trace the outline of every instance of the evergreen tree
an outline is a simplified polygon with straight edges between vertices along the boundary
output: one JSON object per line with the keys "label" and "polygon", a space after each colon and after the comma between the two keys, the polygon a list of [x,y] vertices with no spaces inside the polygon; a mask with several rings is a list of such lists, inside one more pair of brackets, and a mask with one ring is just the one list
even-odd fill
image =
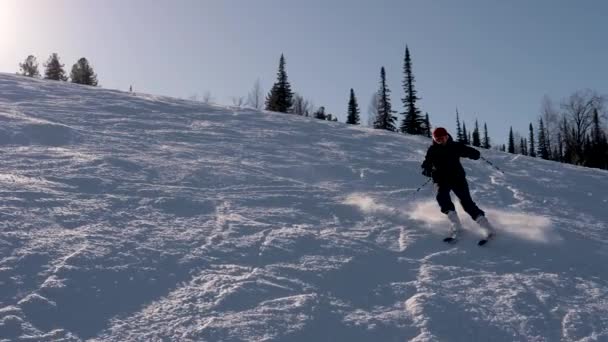
{"label": "evergreen tree", "polygon": [[394,112],[391,105],[390,98],[390,91],[386,83],[386,74],[383,66],[381,69],[381,75],[380,86],[378,92],[378,112],[376,120],[374,123],[374,128],[378,129],[382,129],[392,131],[396,131],[395,125],[396,117],[392,114],[396,112]]}
{"label": "evergreen tree", "polygon": [[564,162],[564,150],[562,136],[561,132],[558,132],[557,137],[557,139],[558,145],[555,152],[554,153],[554,159],[555,161]]}
{"label": "evergreen tree", "polygon": [[599,116],[597,109],[594,109],[593,116],[593,124],[590,137],[589,156],[590,161],[588,166],[600,168],[608,169],[608,140],[605,134],[602,129]]}
{"label": "evergreen tree", "polygon": [[89,63],[85,57],[78,59],[78,62],[73,65],[70,77],[72,82],[74,83],[93,86],[97,86],[98,82],[97,80],[97,76],[94,72],[92,67]]}
{"label": "evergreen tree", "polygon": [[458,109],[456,107],[456,115],[457,129],[457,133],[456,140],[459,141],[464,141],[462,129],[460,124],[459,115]]}
{"label": "evergreen tree", "polygon": [[573,164],[579,164],[579,154],[577,150],[578,145],[575,128],[570,126],[568,122],[566,117],[564,117],[560,128],[563,152],[562,157],[562,161],[566,163]]}
{"label": "evergreen tree", "polygon": [[536,153],[534,139],[534,135],[533,126],[531,122],[529,125],[529,135],[530,133],[529,140],[529,155],[532,157],[536,157]]}
{"label": "evergreen tree", "polygon": [[502,144],[501,149],[502,152],[506,152],[506,148],[505,144]]}
{"label": "evergreen tree", "polygon": [[425,116],[424,126],[425,132],[425,136],[426,136],[430,138],[432,137],[432,131],[429,117],[428,112],[427,112]]}
{"label": "evergreen tree", "polygon": [[327,116],[325,113],[325,108],[326,107],[322,106],[318,108],[317,111],[314,112],[313,117],[317,119],[324,120],[328,119],[327,118]]}
{"label": "evergreen tree", "polygon": [[40,77],[40,73],[38,67],[38,63],[35,56],[31,55],[29,55],[25,60],[23,63],[19,63],[20,68],[20,72],[18,74],[29,77],[37,78]]}
{"label": "evergreen tree", "polygon": [[512,128],[511,126],[509,134],[508,147],[508,153],[512,153],[513,155],[515,152],[515,148],[514,137]]}
{"label": "evergreen tree", "polygon": [[44,63],[45,69],[45,79],[61,81],[67,81],[68,78],[64,69],[64,64],[61,64],[57,53],[52,53],[45,64]]}
{"label": "evergreen tree", "polygon": [[548,154],[548,160],[554,160],[553,156],[553,152],[551,144],[551,140],[548,126],[545,126],[545,134],[544,132],[545,138],[545,143]]}
{"label": "evergreen tree", "polygon": [[590,136],[586,136],[583,145],[583,165],[587,167],[595,167],[595,162],[593,154],[593,144],[591,140]]}
{"label": "evergreen tree", "polygon": [[472,136],[472,145],[476,147],[481,147],[481,142],[478,124],[478,122],[476,119],[475,123],[475,127]]}
{"label": "evergreen tree", "polygon": [[266,99],[266,110],[285,113],[289,112],[293,104],[293,93],[287,75],[285,68],[285,57],[281,54],[277,76],[277,80],[271,89]]}
{"label": "evergreen tree", "polygon": [[541,158],[546,160],[549,159],[549,154],[550,148],[547,144],[547,139],[544,125],[542,117],[541,116],[539,121],[538,136],[538,153]]}
{"label": "evergreen tree", "polygon": [[469,145],[470,143],[468,136],[469,138],[469,136],[466,129],[466,124],[463,120],[462,129],[462,140],[461,140],[464,144]]}
{"label": "evergreen tree", "polygon": [[[551,154],[551,160],[557,161],[561,161],[561,155],[559,153],[558,147],[556,147]],[[559,147],[559,142],[558,145]]]}
{"label": "evergreen tree", "polygon": [[350,96],[348,106],[347,124],[359,125],[360,123],[360,112],[355,94],[353,89],[351,87],[350,92]]}
{"label": "evergreen tree", "polygon": [[600,141],[603,134],[599,118],[598,110],[594,109],[593,113],[592,126],[591,134],[592,140],[596,143]]}
{"label": "evergreen tree", "polygon": [[404,71],[403,87],[405,92],[405,96],[402,100],[405,110],[402,114],[404,115],[404,119],[400,128],[401,132],[404,133],[422,135],[426,133],[424,126],[424,120],[419,109],[415,102],[421,98],[416,96],[416,91],[414,88],[414,82],[415,82],[412,70],[412,63],[408,47],[406,44],[403,72]]}
{"label": "evergreen tree", "polygon": [[332,114],[328,113],[327,115],[326,113],[326,117],[325,120],[330,121],[336,122],[338,121],[337,116],[335,116]]}
{"label": "evergreen tree", "polygon": [[483,140],[482,145],[484,148],[489,149],[491,148],[491,143],[488,134],[487,124],[485,122],[484,125],[484,136]]}

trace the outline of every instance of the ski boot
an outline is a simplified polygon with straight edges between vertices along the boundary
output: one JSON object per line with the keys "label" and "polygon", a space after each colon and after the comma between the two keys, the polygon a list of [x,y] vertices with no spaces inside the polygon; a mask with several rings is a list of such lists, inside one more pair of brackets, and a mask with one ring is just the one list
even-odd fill
{"label": "ski boot", "polygon": [[484,215],[479,215],[475,220],[479,226],[483,229],[484,233],[484,237],[477,244],[481,246],[485,244],[491,239],[495,237],[495,230],[494,228],[487,219]]}
{"label": "ski boot", "polygon": [[450,235],[443,240],[444,242],[451,243],[456,242],[458,235],[462,230],[462,225],[460,221],[456,211],[449,211],[447,214],[448,219],[450,222]]}

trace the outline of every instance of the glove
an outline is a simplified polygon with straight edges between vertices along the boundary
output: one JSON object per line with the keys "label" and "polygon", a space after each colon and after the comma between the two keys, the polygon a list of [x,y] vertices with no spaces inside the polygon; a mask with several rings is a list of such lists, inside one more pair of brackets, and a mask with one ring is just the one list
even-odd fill
{"label": "glove", "polygon": [[432,170],[430,169],[425,169],[427,168],[423,169],[422,174],[423,175],[427,177],[432,177]]}
{"label": "glove", "polygon": [[479,151],[475,150],[474,151],[476,152],[472,153],[471,158],[473,160],[478,160],[480,159],[480,155],[481,155]]}

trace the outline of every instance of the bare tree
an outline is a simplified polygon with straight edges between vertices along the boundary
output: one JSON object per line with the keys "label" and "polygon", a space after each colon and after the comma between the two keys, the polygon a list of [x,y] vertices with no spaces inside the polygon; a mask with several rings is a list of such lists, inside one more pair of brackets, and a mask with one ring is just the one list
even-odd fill
{"label": "bare tree", "polygon": [[210,104],[214,102],[215,100],[212,96],[210,91],[206,91],[203,95],[202,100],[202,102],[206,104]]}
{"label": "bare tree", "polygon": [[557,144],[557,137],[559,129],[559,111],[555,107],[551,99],[547,94],[543,98],[541,106],[541,116],[543,121],[545,132],[546,143],[548,148],[550,149]]}
{"label": "bare tree", "polygon": [[312,117],[316,107],[313,101],[309,99],[306,100],[307,104],[307,107],[304,114],[305,117]]}
{"label": "bare tree", "polygon": [[562,132],[562,134],[571,134],[570,138],[574,145],[574,158],[573,162],[578,163],[582,162],[583,156],[583,148],[587,137],[593,124],[593,115],[594,111],[603,112],[606,99],[594,91],[588,89],[573,93],[569,98],[562,102],[561,106],[564,116],[568,123],[570,128],[570,132]]}
{"label": "bare tree", "polygon": [[292,109],[292,113],[303,116],[309,116],[312,111],[313,113],[312,103],[301,95],[295,92],[294,97],[293,105]]}
{"label": "bare tree", "polygon": [[231,100],[234,107],[238,108],[242,108],[245,102],[244,97],[240,96],[242,97],[231,97]]}
{"label": "bare tree", "polygon": [[367,114],[368,112],[367,126],[369,127],[373,127],[375,121],[378,114],[378,95],[375,91],[371,98],[368,107]]}
{"label": "bare tree", "polygon": [[247,101],[247,105],[248,105],[255,109],[260,110],[263,108],[264,102],[264,95],[260,80],[258,79],[257,79],[254,84],[252,88],[252,89],[248,95]]}

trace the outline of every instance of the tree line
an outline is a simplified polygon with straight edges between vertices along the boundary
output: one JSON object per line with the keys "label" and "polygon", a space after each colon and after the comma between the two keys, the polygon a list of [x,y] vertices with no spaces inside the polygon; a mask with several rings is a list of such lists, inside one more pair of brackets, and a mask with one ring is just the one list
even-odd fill
{"label": "tree line", "polygon": [[[536,128],[530,123],[528,136],[524,137],[510,129],[508,143],[493,147],[497,150],[590,167],[608,169],[608,139],[602,120],[605,116],[605,108],[606,98],[590,90],[576,92],[567,99],[562,101],[561,110],[556,110],[549,98],[544,99],[542,112],[538,119]],[[389,88],[386,81],[386,72],[384,67],[380,67],[380,78],[378,90],[373,96],[368,110],[372,115],[369,123],[373,128],[415,135],[431,136],[431,125],[428,112],[423,116],[417,103],[420,99],[414,86],[415,80],[409,48],[406,45],[403,66],[403,95],[401,99],[403,106],[401,125],[397,125],[397,112],[393,110]],[[324,106],[312,111],[312,102],[293,92],[286,73],[285,58],[281,54],[277,79],[265,100],[265,110],[309,116],[320,119],[338,121],[334,115],[325,113]],[[476,119],[472,132],[467,130],[465,121],[461,124],[458,109],[456,109],[456,140],[472,146],[489,149],[493,148],[487,125],[483,122],[483,132],[480,131],[479,123]],[[351,87],[348,101],[346,124],[361,125],[359,105],[353,89]],[[249,97],[250,105],[252,99],[257,99],[254,108],[262,109],[261,93],[258,81]]]}
{"label": "tree line", "polygon": [[606,111],[606,97],[590,89],[577,91],[561,101],[558,109],[548,96],[543,99],[541,113],[537,119],[537,125],[529,124],[529,132],[525,138],[518,133],[514,133],[510,127],[508,143],[500,148],[502,151],[582,166],[604,169],[608,169],[608,139],[603,121]]}
{"label": "tree line", "polygon": [[[591,90],[581,90],[562,100],[558,110],[549,97],[543,99],[541,114],[537,117],[536,126],[531,122],[528,133],[525,137],[509,128],[508,143],[493,148],[506,152],[595,168],[608,169],[608,139],[603,121],[606,117],[606,98]],[[401,100],[404,109],[398,113],[392,108],[391,91],[387,84],[385,67],[381,66],[378,89],[373,95],[368,109],[370,116],[368,124],[374,128],[414,135],[431,136],[431,124],[428,112],[423,116],[419,107],[411,54],[406,44],[403,62],[403,96]],[[233,99],[233,103],[239,107],[246,103],[253,108],[312,117],[322,120],[338,121],[337,115],[327,113],[324,106],[315,107],[312,101],[293,91],[287,75],[285,56],[281,54],[275,83],[265,97],[259,79],[254,85],[246,100],[241,97]],[[97,76],[87,59],[82,57],[73,65],[69,77],[60,61],[57,53],[52,53],[44,64],[44,79],[64,81],[94,86],[98,85]],[[476,120],[472,132],[467,130],[465,121],[461,124],[458,109],[456,109],[456,140],[477,147],[489,149],[493,147],[489,135],[487,124],[483,122],[483,135]],[[355,92],[351,87],[346,108],[346,124],[361,125],[361,112]],[[19,75],[40,78],[39,66],[35,56],[30,55],[20,65]],[[402,119],[399,125],[396,114],[400,114]]]}
{"label": "tree line", "polygon": [[[403,117],[401,124],[397,125],[396,111],[393,110],[390,96],[391,92],[386,81],[386,72],[384,67],[380,67],[380,76],[379,87],[372,100],[372,124],[373,128],[410,134],[431,136],[431,126],[428,113],[423,117],[417,103],[419,99],[414,84],[415,80],[412,69],[412,61],[408,46],[406,45],[403,68],[404,77],[403,82],[404,96],[401,100],[404,108],[400,113]],[[306,99],[298,93],[293,92],[292,88],[287,76],[285,58],[283,53],[280,57],[276,81],[265,99],[265,110],[308,116],[323,120],[337,121],[337,117],[330,113],[326,113],[323,105],[315,110],[312,101]],[[349,93],[346,124],[361,125],[361,112],[354,89],[352,87]],[[258,81],[248,97],[248,103],[258,109],[262,109],[262,104],[259,83]]]}
{"label": "tree line", "polygon": [[[98,84],[97,76],[89,62],[86,58],[80,58],[72,67],[69,77],[66,73],[64,66],[61,62],[57,53],[52,53],[44,64],[44,79],[60,81],[66,81],[70,80],[73,83],[88,85],[93,86],[97,86]],[[39,69],[39,65],[35,56],[29,55],[23,63],[19,63],[20,71],[16,74],[36,78],[40,78],[41,74]]]}

